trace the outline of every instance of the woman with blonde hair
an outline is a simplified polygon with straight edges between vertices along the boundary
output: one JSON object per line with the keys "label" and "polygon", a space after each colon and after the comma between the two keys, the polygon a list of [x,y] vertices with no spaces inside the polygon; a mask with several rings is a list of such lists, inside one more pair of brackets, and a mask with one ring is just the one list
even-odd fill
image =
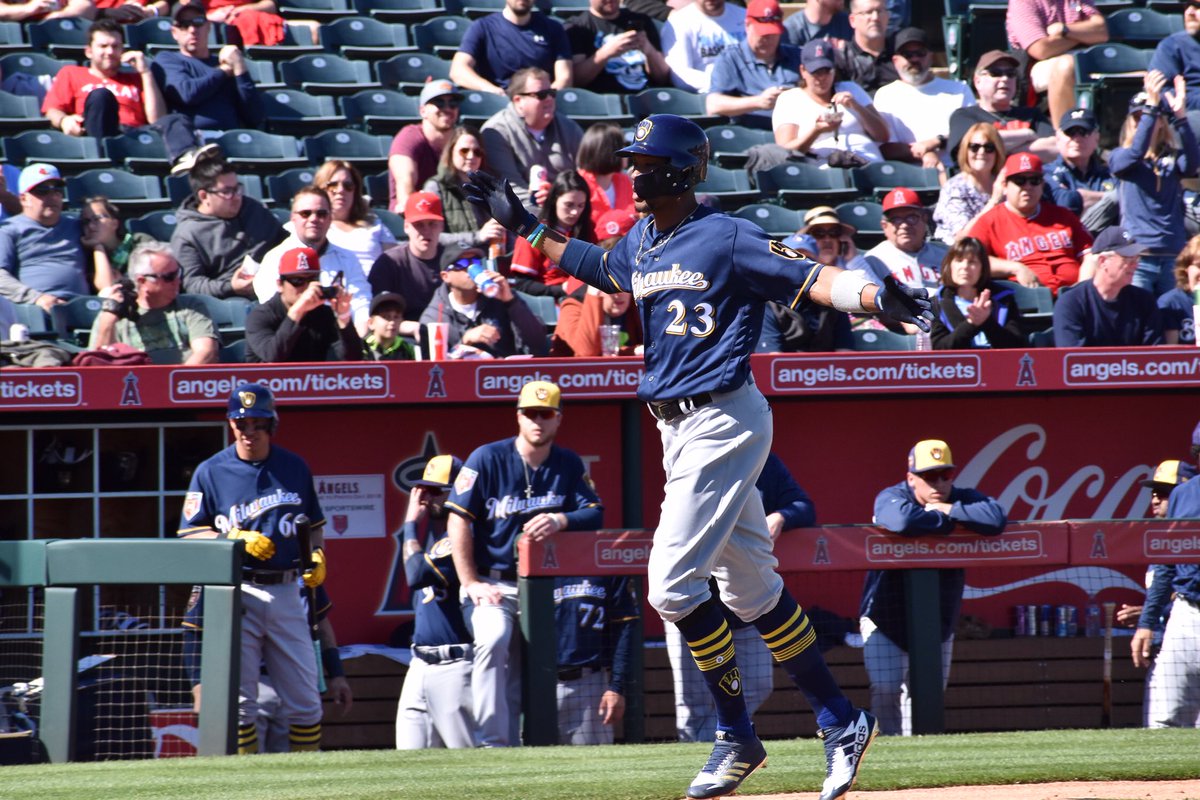
{"label": "woman with blonde hair", "polygon": [[313,185],[325,191],[329,196],[332,214],[332,223],[327,233],[327,239],[334,244],[354,253],[362,267],[364,275],[369,275],[372,266],[385,249],[393,244],[391,234],[371,211],[364,190],[362,175],[353,164],[342,160],[328,160],[318,169],[313,178]]}
{"label": "woman with blonde hair", "polygon": [[999,179],[1006,156],[1003,142],[995,126],[989,122],[980,122],[972,126],[962,138],[956,159],[961,172],[948,180],[942,188],[933,215],[937,228],[934,236],[950,246],[961,238],[979,216],[996,205],[1003,202],[1003,180]]}

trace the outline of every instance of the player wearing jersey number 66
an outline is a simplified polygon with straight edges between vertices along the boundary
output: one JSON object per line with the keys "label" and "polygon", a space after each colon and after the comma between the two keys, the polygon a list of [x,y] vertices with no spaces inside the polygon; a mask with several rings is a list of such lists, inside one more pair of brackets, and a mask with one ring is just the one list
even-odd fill
{"label": "player wearing jersey number 66", "polygon": [[730,628],[710,597],[707,579],[714,576],[729,609],[761,632],[774,657],[813,704],[825,742],[827,775],[822,800],[845,796],[854,781],[861,758],[876,729],[870,714],[854,709],[838,687],[817,648],[815,631],[777,575],[766,518],[755,484],[772,445],[771,411],[750,374],[749,356],[758,342],[766,301],[794,306],[807,300],[851,312],[880,312],[928,331],[932,315],[926,291],[897,285],[890,277],[883,288],[841,269],[817,263],[771,239],[756,225],[698,205],[694,187],[705,179],[710,143],[698,125],[675,115],[657,114],[639,122],[632,144],[618,151],[632,160],[635,209],[648,213],[610,253],[547,229],[526,212],[508,185],[484,173],[472,173],[465,190],[499,222],[532,242],[567,272],[606,292],[631,292],[643,319],[645,371],[638,392],[659,422],[666,475],[665,496],[649,562],[649,600],[662,617],[680,628],[717,705],[717,741],[709,760],[686,791],[690,798],[709,798],[730,795],[767,757],[747,714]]}

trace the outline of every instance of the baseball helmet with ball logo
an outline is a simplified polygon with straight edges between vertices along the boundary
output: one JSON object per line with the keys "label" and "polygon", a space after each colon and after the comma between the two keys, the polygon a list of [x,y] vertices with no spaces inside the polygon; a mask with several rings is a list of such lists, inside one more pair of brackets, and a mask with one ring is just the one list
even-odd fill
{"label": "baseball helmet with ball logo", "polygon": [[275,409],[275,400],[273,394],[267,387],[260,384],[247,383],[238,386],[232,393],[227,404],[227,419],[262,418],[278,421],[278,416]]}
{"label": "baseball helmet with ball logo", "polygon": [[679,195],[706,180],[709,151],[709,142],[703,130],[691,120],[671,114],[653,114],[644,119],[636,126],[633,143],[616,152],[626,155],[642,155],[667,158],[667,164],[639,174],[634,180],[634,190],[643,199],[662,196]]}

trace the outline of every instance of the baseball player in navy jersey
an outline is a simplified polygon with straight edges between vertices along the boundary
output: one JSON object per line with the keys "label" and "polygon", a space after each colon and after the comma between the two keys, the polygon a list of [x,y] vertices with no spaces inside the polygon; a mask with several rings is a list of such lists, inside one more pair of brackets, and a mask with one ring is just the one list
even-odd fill
{"label": "baseball player in navy jersey", "polygon": [[422,476],[411,489],[403,532],[403,556],[407,583],[412,591],[415,622],[411,648],[412,656],[399,699],[396,723],[396,748],[403,750],[437,747],[470,748],[477,744],[470,688],[473,648],[459,595],[460,586],[454,568],[450,540],[446,533],[445,499],[461,467],[461,460],[451,455],[436,455],[428,461]]}
{"label": "baseball player in navy jersey", "polygon": [[[691,742],[713,739],[716,728],[716,710],[703,678],[689,654],[683,636],[677,627],[668,624],[665,628],[668,657],[673,670],[677,734],[680,741]],[[783,531],[816,525],[815,508],[810,498],[794,479],[781,459],[771,452],[756,483],[767,517],[768,527],[773,543]],[[715,581],[709,580],[713,602],[718,603],[732,631],[748,714],[752,717],[773,691],[773,658],[754,625],[742,621],[720,601]]]}
{"label": "baseball player in navy jersey", "polygon": [[870,713],[854,709],[839,688],[817,647],[815,631],[778,576],[762,503],[754,486],[772,445],[771,410],[750,374],[749,356],[759,338],[766,301],[773,300],[794,307],[807,300],[857,314],[881,312],[927,330],[932,316],[926,290],[903,287],[889,276],[881,288],[850,272],[815,262],[769,238],[758,226],[699,205],[694,187],[706,177],[710,146],[703,130],[686,118],[656,113],[638,123],[632,144],[618,151],[631,159],[636,210],[649,213],[610,251],[565,237],[541,224],[523,208],[508,183],[475,171],[466,187],[470,199],[576,277],[605,292],[631,291],[642,317],[645,368],[638,392],[659,422],[667,483],[648,570],[650,602],[662,617],[680,628],[717,704],[717,739],[709,759],[686,791],[691,799],[728,796],[767,758],[746,710],[731,629],[709,593],[707,578],[716,577],[723,602],[741,619],[755,624],[773,654],[813,705],[825,746],[826,774],[821,800],[842,797],[849,791],[877,727]]}
{"label": "baseball player in navy jersey", "polygon": [[559,743],[575,745],[613,744],[613,726],[623,718],[625,707],[625,688],[629,679],[633,624],[640,615],[628,576],[614,577],[557,578],[554,591],[556,636],[558,644],[558,673],[557,700]]}
{"label": "baseball player in navy jersey", "polygon": [[[292,751],[319,749],[322,711],[316,665],[305,607],[295,586],[298,575],[312,589],[325,580],[322,528],[324,521],[309,468],[300,457],[270,442],[279,423],[271,390],[259,384],[243,384],[233,391],[226,407],[233,444],[198,465],[184,500],[178,535],[187,538],[227,538],[243,540],[246,549],[241,586],[243,610],[241,641],[238,753],[257,753],[257,699],[260,668],[264,663],[274,679],[284,716],[289,720]],[[302,572],[296,529],[301,516],[311,521],[314,568]]]}
{"label": "baseball player in navy jersey", "polygon": [[518,610],[515,543],[520,534],[537,541],[562,530],[593,530],[601,526],[603,510],[579,455],[553,443],[562,420],[560,387],[545,381],[532,381],[522,387],[517,404],[518,435],[480,447],[471,454],[460,471],[446,505],[451,514],[447,522],[455,566],[465,603],[473,605],[474,655],[472,674],[473,707],[484,747],[507,746],[519,743],[517,724],[520,702],[519,637],[515,635]]}

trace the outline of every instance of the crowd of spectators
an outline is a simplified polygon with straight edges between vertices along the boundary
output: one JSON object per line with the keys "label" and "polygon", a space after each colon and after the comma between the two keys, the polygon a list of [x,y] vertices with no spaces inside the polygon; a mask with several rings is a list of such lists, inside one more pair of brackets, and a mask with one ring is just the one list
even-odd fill
{"label": "crowd of spectators", "polygon": [[[253,196],[214,140],[228,130],[264,127],[264,103],[243,53],[252,18],[269,44],[273,3],[145,4],[123,14],[75,0],[46,15],[91,18],[83,65],[61,69],[45,93],[41,108],[52,126],[69,135],[96,138],[153,129],[164,141],[173,174],[186,175],[192,191],[179,207],[167,252],[145,234],[129,234],[119,204],[97,195],[65,210],[63,174],[53,162],[6,170],[0,196],[0,298],[46,309],[92,293],[132,311],[89,342],[124,341],[138,347],[136,316],[196,294],[255,303],[246,324],[245,359],[423,357],[425,322],[449,322],[451,358],[590,354],[599,338],[579,325],[617,324],[631,353],[641,339],[627,302],[590,291],[466,200],[461,184],[472,170],[484,169],[507,179],[532,213],[566,235],[599,242],[625,233],[638,217],[626,165],[614,153],[628,134],[614,121],[582,126],[559,107],[559,92],[573,85],[622,96],[665,85],[703,93],[707,114],[774,137],[748,152],[752,166],[805,162],[831,171],[897,161],[926,168],[936,186],[895,187],[882,197],[881,242],[861,238],[855,219],[828,205],[810,209],[785,245],[878,282],[889,276],[939,297],[934,348],[1018,347],[1042,330],[1060,346],[1194,343],[1192,300],[1199,275],[1191,183],[1200,173],[1194,123],[1200,121],[1200,10],[1187,6],[1181,32],[1160,41],[1112,149],[1104,149],[1098,115],[1075,98],[1075,53],[1109,38],[1104,16],[1090,1],[1014,0],[1007,8],[1008,51],[987,51],[969,69],[970,84],[942,74],[943,58],[927,30],[910,26],[907,2],[819,0],[786,17],[777,0],[751,0],[745,7],[718,0],[595,0],[565,21],[541,12],[530,0],[507,0],[502,10],[474,19],[447,68],[452,79],[429,80],[418,94],[419,121],[399,129],[387,155],[388,198],[373,198],[354,163],[331,158],[293,198],[287,222]],[[879,320],[803,308],[768,308],[759,348],[763,352],[853,349],[855,330],[885,327]],[[125,49],[125,23],[166,14],[177,49],[148,54]],[[478,129],[459,118],[466,92],[500,93],[508,101]],[[198,331],[176,325],[174,346],[146,348],[213,360]],[[1029,290],[1050,292],[1054,314],[1027,316]],[[178,265],[174,297],[155,276],[160,255]],[[403,231],[385,224],[372,207],[403,216]],[[215,22],[242,44],[213,45]],[[323,307],[319,336],[303,321]],[[316,255],[300,270],[293,254],[307,250]],[[204,315],[212,306],[186,303],[188,313]],[[553,331],[554,317],[573,330]]]}

